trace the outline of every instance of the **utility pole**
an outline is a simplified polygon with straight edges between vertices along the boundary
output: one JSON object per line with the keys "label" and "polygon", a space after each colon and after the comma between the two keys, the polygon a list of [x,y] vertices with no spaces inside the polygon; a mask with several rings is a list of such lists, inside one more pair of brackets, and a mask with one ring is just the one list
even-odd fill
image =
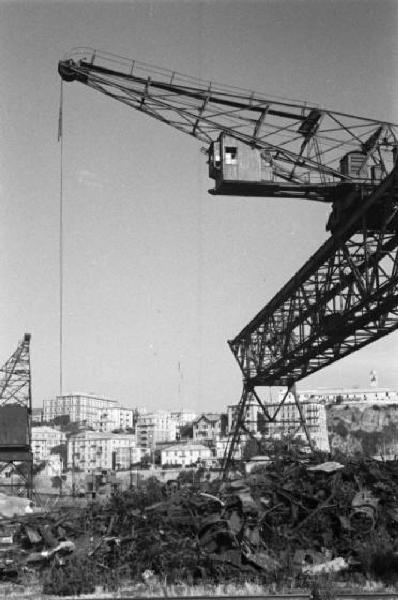
{"label": "utility pole", "polygon": [[132,489],[133,485],[132,468],[132,448],[130,445],[129,449],[130,465],[129,465],[130,483],[130,489]]}

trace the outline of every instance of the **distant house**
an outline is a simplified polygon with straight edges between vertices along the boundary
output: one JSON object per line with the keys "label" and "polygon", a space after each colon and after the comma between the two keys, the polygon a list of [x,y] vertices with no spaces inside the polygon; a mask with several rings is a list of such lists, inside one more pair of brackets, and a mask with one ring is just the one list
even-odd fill
{"label": "distant house", "polygon": [[204,413],[193,422],[193,441],[196,442],[216,443],[225,433],[227,421],[227,417],[225,414],[217,413]]}
{"label": "distant house", "polygon": [[32,423],[37,423],[41,424],[43,421],[43,412],[42,408],[40,408],[34,407],[36,408],[32,408],[32,413],[31,420],[32,418]]}
{"label": "distant house", "polygon": [[167,465],[181,465],[184,467],[195,464],[199,460],[203,460],[210,459],[212,455],[210,448],[207,447],[200,444],[187,444],[178,444],[165,448],[161,452],[161,462],[162,466]]}

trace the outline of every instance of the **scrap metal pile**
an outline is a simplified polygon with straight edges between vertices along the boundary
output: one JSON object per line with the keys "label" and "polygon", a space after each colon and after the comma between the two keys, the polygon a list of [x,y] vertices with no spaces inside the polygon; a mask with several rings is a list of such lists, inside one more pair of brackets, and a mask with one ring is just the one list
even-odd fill
{"label": "scrap metal pile", "polygon": [[26,515],[3,521],[0,574],[3,578],[18,577],[33,570],[42,573],[49,591],[55,591],[49,582],[72,579],[85,581],[85,592],[90,581],[107,585],[126,578],[135,581],[155,580],[191,583],[242,580],[280,581],[290,578],[293,583],[305,574],[312,576],[321,571],[358,572],[368,576],[381,576],[386,555],[393,561],[398,545],[398,462],[385,463],[369,460],[344,464],[305,462],[290,458],[277,460],[249,475],[226,482],[206,481],[199,486],[167,486],[152,479],[142,488],[114,496],[106,505],[93,505],[85,509]]}

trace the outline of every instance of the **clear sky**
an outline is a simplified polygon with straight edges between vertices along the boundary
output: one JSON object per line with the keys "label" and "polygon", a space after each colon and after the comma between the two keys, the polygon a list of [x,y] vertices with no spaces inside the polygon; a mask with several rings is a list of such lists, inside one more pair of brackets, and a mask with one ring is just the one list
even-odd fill
{"label": "clear sky", "polygon": [[[225,341],[234,337],[325,240],[328,207],[305,201],[211,197],[205,157],[200,151],[201,143],[77,83],[64,84],[64,392],[80,390],[120,399],[125,405],[164,409],[185,406],[197,411],[220,410],[240,399],[241,374]],[[120,2],[0,1],[1,136],[0,140],[1,248],[0,271],[0,362],[5,362],[25,332],[32,332],[33,404],[37,406],[59,392],[59,219],[60,149],[56,139],[60,86],[56,63],[74,46],[90,46],[195,76],[288,97],[301,98],[347,113],[398,122],[397,84],[398,58],[398,2],[382,0],[168,1]],[[380,385],[398,388],[398,336],[397,332],[301,382],[301,386],[368,386],[370,370],[377,370]]]}

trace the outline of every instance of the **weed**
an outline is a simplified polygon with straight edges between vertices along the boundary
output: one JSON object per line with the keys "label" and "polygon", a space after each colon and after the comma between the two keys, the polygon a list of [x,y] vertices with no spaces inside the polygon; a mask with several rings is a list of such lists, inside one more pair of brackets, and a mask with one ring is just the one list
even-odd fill
{"label": "weed", "polygon": [[92,593],[95,591],[96,582],[96,569],[90,561],[82,557],[74,556],[65,560],[64,564],[60,565],[53,564],[43,575],[43,594],[54,594],[60,596],[69,596]]}

